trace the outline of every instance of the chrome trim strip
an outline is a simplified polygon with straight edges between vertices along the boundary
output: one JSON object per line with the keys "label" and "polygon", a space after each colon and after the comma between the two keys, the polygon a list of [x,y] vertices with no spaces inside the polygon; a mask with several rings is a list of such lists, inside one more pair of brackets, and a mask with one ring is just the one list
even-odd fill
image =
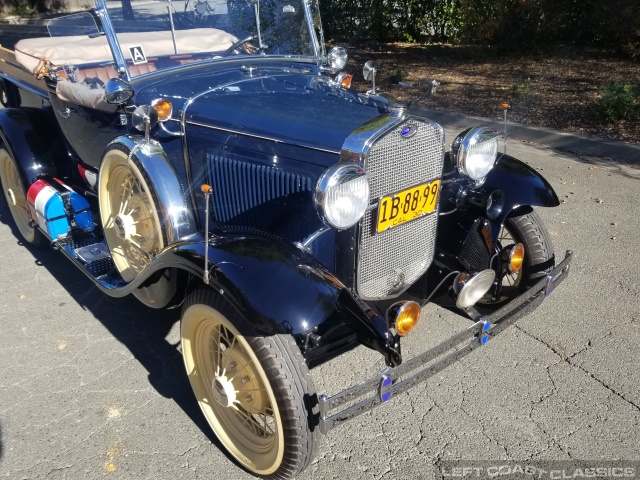
{"label": "chrome trim strip", "polygon": [[[572,258],[573,251],[566,251],[565,259],[551,272],[539,280],[533,287],[493,313],[479,318],[473,325],[397,367],[387,370],[376,376],[336,394],[331,397],[324,395],[319,396],[320,419],[319,424],[320,431],[325,435],[335,426],[341,424],[363,413],[424,381],[487,342],[489,338],[498,334],[538,305],[566,278]],[[390,377],[395,383],[384,392],[390,395],[379,395],[379,384]],[[374,394],[330,416],[329,412],[350,403],[370,393]],[[399,378],[422,367],[423,368],[409,377]]]}
{"label": "chrome trim strip", "polygon": [[195,193],[194,189],[193,189],[192,174],[190,166],[190,162],[188,152],[188,146],[186,132],[186,123],[185,119],[188,108],[199,95],[189,98],[185,103],[180,113],[180,128],[182,135],[183,161],[186,175],[188,191],[191,199],[193,212],[195,220],[198,224],[201,224],[199,212],[197,205]]}
{"label": "chrome trim strip", "polygon": [[412,114],[397,116],[392,116],[387,113],[375,118],[364,125],[358,128],[357,133],[352,133],[347,138],[340,153],[340,162],[358,163],[364,169],[365,160],[372,145],[381,137],[385,134],[405,121],[412,119],[418,120],[432,125],[440,131],[442,136],[443,152],[443,157],[445,152],[445,133],[443,127],[437,123],[425,117]]}
{"label": "chrome trim strip", "polygon": [[340,162],[353,163],[363,167],[364,161],[366,154],[375,140],[394,127],[400,124],[405,118],[393,117],[387,114],[382,114],[358,128],[356,132],[351,133],[346,139],[340,153]]}
{"label": "chrome trim strip", "polygon": [[274,138],[270,137],[257,135],[226,128],[204,124],[192,121],[188,121],[184,123],[192,125],[211,129],[245,136],[255,138],[267,140],[282,144],[295,146],[334,154],[339,155],[340,152],[311,146],[302,144],[298,144],[290,142],[285,142],[279,139]]}
{"label": "chrome trim strip", "polygon": [[310,235],[300,243],[304,247],[306,247],[318,238],[323,234],[328,231],[332,228],[328,226],[324,226],[315,232]]}
{"label": "chrome trim strip", "polygon": [[[181,131],[175,131],[175,132],[170,130],[166,127],[165,122],[159,122],[160,128],[166,133],[171,136],[181,137],[185,134]],[[175,121],[177,120],[169,119],[167,121]]]}
{"label": "chrome trim strip", "polygon": [[23,89],[41,98],[41,99],[49,101],[49,96],[43,91],[35,88],[24,81],[20,79],[16,79],[15,77],[11,77],[7,75],[0,73],[0,78],[10,81],[14,84]]}

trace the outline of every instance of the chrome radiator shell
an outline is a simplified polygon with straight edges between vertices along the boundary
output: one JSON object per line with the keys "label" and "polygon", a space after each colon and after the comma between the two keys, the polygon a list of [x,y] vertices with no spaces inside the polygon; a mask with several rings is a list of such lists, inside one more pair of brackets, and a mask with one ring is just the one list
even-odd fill
{"label": "chrome radiator shell", "polygon": [[[433,260],[435,245],[439,204],[433,213],[376,234],[377,208],[380,198],[429,181],[441,178],[444,159],[444,131],[437,123],[415,117],[391,120],[363,143],[359,161],[367,173],[371,188],[369,209],[358,224],[355,289],[360,297],[366,300],[380,300],[397,296],[424,274]],[[402,134],[410,126],[413,130],[410,136]],[[352,159],[354,146],[352,141],[350,149]]]}

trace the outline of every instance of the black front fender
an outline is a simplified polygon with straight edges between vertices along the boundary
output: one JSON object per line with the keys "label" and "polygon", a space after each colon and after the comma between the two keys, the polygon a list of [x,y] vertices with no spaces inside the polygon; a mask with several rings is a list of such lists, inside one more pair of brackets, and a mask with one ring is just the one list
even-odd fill
{"label": "black front fender", "polygon": [[[402,361],[395,347],[392,335],[384,321],[309,254],[294,246],[280,241],[254,236],[226,236],[212,239],[208,247],[208,268],[211,274],[210,285],[227,298],[243,317],[247,319],[258,334],[267,335],[286,333],[296,336],[310,332],[325,322],[343,322],[351,328],[361,343],[383,354],[388,364],[395,365]],[[172,248],[173,261],[190,270],[193,274],[202,277],[204,272],[205,242],[179,244]]]}
{"label": "black front fender", "polygon": [[325,271],[303,252],[294,247],[288,248],[282,243],[257,237],[232,237],[213,241],[209,248],[210,267],[212,282],[231,295],[242,314],[264,334],[289,333],[295,335],[312,329],[330,317],[335,310],[338,296],[341,289],[339,284],[333,282]]}
{"label": "black front fender", "polygon": [[558,197],[553,188],[545,178],[528,165],[508,155],[502,155],[496,165],[488,175],[482,188],[487,191],[500,190],[504,193],[505,202],[499,219],[501,224],[507,218],[512,211],[522,206],[531,206],[554,207],[560,204]]}

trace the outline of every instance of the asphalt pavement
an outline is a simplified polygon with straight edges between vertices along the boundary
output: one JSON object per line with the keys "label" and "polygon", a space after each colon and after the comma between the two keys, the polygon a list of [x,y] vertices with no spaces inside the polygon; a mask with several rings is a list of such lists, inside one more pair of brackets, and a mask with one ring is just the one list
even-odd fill
{"label": "asphalt pavement", "polygon": [[[529,163],[552,183],[563,203],[557,208],[539,210],[551,233],[558,258],[569,248],[576,252],[569,278],[532,314],[436,377],[326,435],[316,460],[299,479],[434,479],[443,460],[488,460],[500,465],[511,461],[541,464],[553,460],[640,460],[640,288],[637,278],[640,187],[639,164],[609,155],[580,155],[536,145],[525,139],[508,144],[509,153]],[[23,479],[251,479],[223,452],[204,421],[189,386],[179,350],[179,311],[151,311],[132,298],[112,299],[102,294],[57,252],[26,248],[12,229],[7,209],[0,209],[0,478]],[[311,371],[319,393],[331,394],[382,371],[384,366],[379,354],[361,347]],[[407,359],[468,325],[469,321],[430,304],[424,308],[420,324],[403,345]],[[449,142],[457,129],[447,129]]]}

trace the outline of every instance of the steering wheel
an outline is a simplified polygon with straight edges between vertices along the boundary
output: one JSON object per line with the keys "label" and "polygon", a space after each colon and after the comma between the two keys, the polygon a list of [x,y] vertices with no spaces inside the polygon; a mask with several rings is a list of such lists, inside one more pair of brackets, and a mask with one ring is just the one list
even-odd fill
{"label": "steering wheel", "polygon": [[256,36],[251,35],[243,39],[239,40],[230,46],[222,55],[223,56],[228,56],[241,46],[257,38]]}

